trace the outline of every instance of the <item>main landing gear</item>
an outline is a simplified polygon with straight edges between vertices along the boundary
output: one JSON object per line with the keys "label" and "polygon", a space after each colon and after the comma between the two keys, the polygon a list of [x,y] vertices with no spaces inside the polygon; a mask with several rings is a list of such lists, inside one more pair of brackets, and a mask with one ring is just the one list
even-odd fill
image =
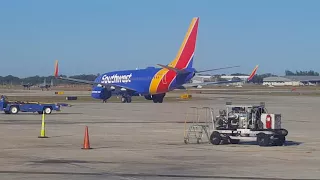
{"label": "main landing gear", "polygon": [[127,94],[123,94],[121,98],[121,102],[124,103],[131,103],[132,99],[132,97],[131,96]]}
{"label": "main landing gear", "polygon": [[149,100],[153,100],[154,103],[162,103],[164,98],[166,94],[164,93],[162,94],[157,94],[151,95],[147,95],[143,96],[145,97],[145,99]]}
{"label": "main landing gear", "polygon": [[165,96],[165,92],[164,94],[160,94],[152,95],[152,99],[154,103],[162,103]]}
{"label": "main landing gear", "polygon": [[[162,94],[148,95],[144,97],[148,100],[152,100],[155,103],[162,103],[164,98],[166,94],[164,93]],[[125,93],[121,95],[121,102],[124,103],[131,103],[132,99],[132,96],[129,94]]]}

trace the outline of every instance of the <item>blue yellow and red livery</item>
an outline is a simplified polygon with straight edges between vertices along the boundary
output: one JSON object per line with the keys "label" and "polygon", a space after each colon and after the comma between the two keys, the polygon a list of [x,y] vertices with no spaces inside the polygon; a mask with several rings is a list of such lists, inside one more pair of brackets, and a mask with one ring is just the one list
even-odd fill
{"label": "blue yellow and red livery", "polygon": [[[197,71],[193,66],[193,63],[196,45],[197,36],[198,32],[199,18],[197,17],[192,19],[191,23],[179,50],[174,60],[167,65],[157,64],[161,68],[149,67],[144,69],[116,71],[104,73],[97,77],[94,81],[90,81],[64,77],[58,77],[58,63],[56,60],[55,71],[55,77],[66,80],[93,85],[92,92],[92,98],[101,99],[105,101],[113,95],[122,95],[121,101],[131,103],[131,96],[143,96],[148,100],[153,100],[154,103],[162,103],[166,93],[175,89],[180,89],[184,87],[192,87],[201,85],[229,83],[240,82],[238,81],[233,81],[211,82],[192,84],[194,83],[187,83],[194,77],[196,73],[216,70],[230,68],[232,67],[219,68],[201,71]],[[257,66],[248,79],[250,81],[256,72]]]}

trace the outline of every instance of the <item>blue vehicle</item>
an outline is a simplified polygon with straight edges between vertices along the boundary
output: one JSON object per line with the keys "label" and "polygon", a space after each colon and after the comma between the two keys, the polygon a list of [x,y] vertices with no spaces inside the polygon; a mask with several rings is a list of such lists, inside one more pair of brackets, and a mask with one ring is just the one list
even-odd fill
{"label": "blue vehicle", "polygon": [[51,114],[53,110],[58,111],[60,111],[60,106],[59,104],[49,103],[28,102],[12,101],[8,101],[6,97],[2,95],[0,101],[0,110],[3,111],[7,114],[16,114],[20,111],[21,112],[37,112],[41,115],[44,111],[45,114]]}

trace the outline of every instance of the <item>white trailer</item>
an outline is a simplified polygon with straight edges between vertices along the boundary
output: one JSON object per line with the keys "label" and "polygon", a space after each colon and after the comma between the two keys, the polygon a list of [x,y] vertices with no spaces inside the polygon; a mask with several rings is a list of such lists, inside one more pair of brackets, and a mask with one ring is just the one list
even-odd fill
{"label": "white trailer", "polygon": [[281,114],[275,114],[269,113],[265,107],[265,103],[260,103],[260,105],[233,105],[229,101],[226,104],[226,110],[220,110],[218,117],[217,115],[213,124],[213,130],[210,136],[210,142],[214,145],[224,144],[228,143],[235,144],[239,143],[242,140],[256,141],[259,146],[282,146],[285,142],[288,131],[281,127]]}

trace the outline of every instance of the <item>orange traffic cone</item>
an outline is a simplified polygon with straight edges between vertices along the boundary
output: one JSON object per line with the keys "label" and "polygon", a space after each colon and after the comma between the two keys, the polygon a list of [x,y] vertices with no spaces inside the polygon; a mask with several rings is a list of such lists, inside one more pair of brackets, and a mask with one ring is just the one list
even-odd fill
{"label": "orange traffic cone", "polygon": [[92,149],[90,146],[89,138],[88,127],[87,125],[85,128],[85,132],[84,141],[83,148],[81,149]]}

